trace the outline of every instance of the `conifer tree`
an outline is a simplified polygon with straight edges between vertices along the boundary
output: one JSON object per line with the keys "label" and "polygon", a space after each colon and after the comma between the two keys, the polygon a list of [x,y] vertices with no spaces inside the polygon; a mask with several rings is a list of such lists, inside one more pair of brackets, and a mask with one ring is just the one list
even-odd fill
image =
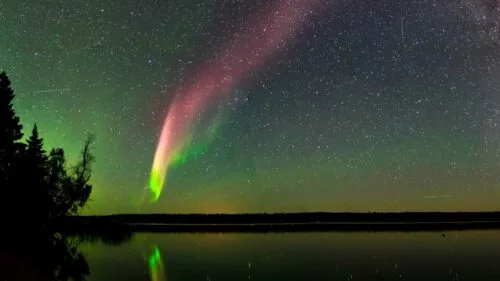
{"label": "conifer tree", "polygon": [[21,139],[23,135],[21,131],[23,126],[20,123],[19,117],[16,116],[12,103],[15,96],[13,91],[10,86],[11,82],[5,72],[1,72],[0,75],[0,152],[4,153],[13,147],[15,143]]}
{"label": "conifer tree", "polygon": [[25,172],[28,176],[22,181],[23,189],[27,191],[23,196],[28,204],[33,208],[38,210],[38,215],[41,217],[47,215],[50,202],[50,198],[48,182],[49,169],[48,168],[48,157],[43,147],[43,140],[39,135],[37,125],[35,124],[31,135],[27,141],[27,148],[23,167]]}
{"label": "conifer tree", "polygon": [[0,75],[0,212],[4,213],[5,209],[9,209],[8,203],[9,199],[12,195],[11,193],[15,175],[17,174],[15,167],[18,163],[19,157],[15,157],[22,152],[23,147],[19,142],[23,135],[21,131],[22,129],[19,119],[16,115],[12,103],[15,96],[13,91],[10,87],[11,83],[5,72],[1,72]]}
{"label": "conifer tree", "polygon": [[68,194],[67,190],[71,190],[73,185],[72,177],[68,175],[64,151],[62,148],[56,148],[51,150],[48,163],[48,179],[49,193],[51,197],[51,202],[50,215],[54,217],[66,215],[71,205],[71,199]]}
{"label": "conifer tree", "polygon": [[22,127],[14,111],[12,103],[15,95],[10,87],[10,81],[3,71],[0,75],[0,216],[15,214],[24,225],[44,226],[48,218],[72,215],[76,215],[87,202],[90,196],[92,189],[90,182],[94,157],[91,152],[91,146],[94,140],[94,135],[89,135],[81,152],[79,162],[72,168],[66,166],[64,151],[60,148],[54,149],[47,156],[43,140],[39,134],[37,124],[34,125],[31,136],[26,140],[26,144],[20,141],[23,136],[21,131]]}
{"label": "conifer tree", "polygon": [[48,164],[48,157],[43,147],[43,139],[39,137],[38,129],[36,123],[35,124],[30,137],[27,141],[26,159],[27,163],[26,162],[27,167],[33,178],[37,177],[36,179],[40,185],[46,180]]}

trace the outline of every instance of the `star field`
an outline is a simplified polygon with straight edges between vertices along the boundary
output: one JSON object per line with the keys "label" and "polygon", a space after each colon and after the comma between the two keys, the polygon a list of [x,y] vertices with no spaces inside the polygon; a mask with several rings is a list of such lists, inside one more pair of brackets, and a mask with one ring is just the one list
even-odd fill
{"label": "star field", "polygon": [[47,1],[7,0],[0,3],[0,69],[7,71],[16,94],[15,107],[27,134],[35,121],[48,147],[61,146],[74,160],[88,131],[96,134],[94,184],[92,199],[84,213],[94,214],[150,212],[218,212],[383,211],[454,211],[497,210],[500,196],[500,4],[496,1],[477,0],[330,1],[319,11],[309,11],[313,16],[283,48],[239,83],[222,105],[225,115],[213,139],[201,154],[169,172],[168,182],[158,202],[151,204],[146,199],[151,166],[164,120],[173,98],[173,88],[195,79],[201,66],[222,51],[234,37],[244,36],[250,19],[266,15],[262,12],[272,1],[73,1]]}

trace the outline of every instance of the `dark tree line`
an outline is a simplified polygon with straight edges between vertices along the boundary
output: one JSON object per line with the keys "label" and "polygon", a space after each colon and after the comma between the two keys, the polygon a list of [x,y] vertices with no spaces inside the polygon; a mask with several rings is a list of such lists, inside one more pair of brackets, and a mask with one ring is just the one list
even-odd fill
{"label": "dark tree line", "polygon": [[23,127],[13,107],[14,94],[8,77],[4,71],[0,75],[0,216],[6,218],[15,216],[17,221],[33,223],[40,223],[44,225],[49,219],[77,214],[87,202],[92,190],[90,180],[94,158],[91,152],[91,146],[94,140],[94,135],[89,135],[85,141],[78,162],[72,167],[66,162],[64,150],[60,148],[53,148],[48,153],[45,149],[43,139],[39,133],[38,127],[35,123],[28,139],[23,142]]}
{"label": "dark tree line", "polygon": [[57,222],[60,218],[76,215],[88,201],[92,188],[90,181],[94,158],[91,152],[91,146],[94,140],[93,134],[85,140],[78,162],[72,167],[66,162],[64,150],[56,147],[47,152],[36,124],[32,128],[30,136],[24,140],[21,123],[13,108],[14,92],[6,72],[0,72],[0,219],[0,257],[8,257],[5,261],[0,260],[0,280],[19,280],[24,278],[19,272],[26,269],[17,269],[14,261],[19,258],[40,276],[40,280],[84,280],[89,271],[85,258],[77,249],[79,240],[56,229]]}
{"label": "dark tree line", "polygon": [[[71,166],[67,163],[63,148],[53,148],[48,153],[35,123],[30,136],[23,141],[23,127],[13,107],[14,94],[8,77],[5,72],[0,72],[0,79],[0,237],[0,280],[47,280],[52,281],[83,280],[91,273],[86,260],[82,253],[77,250],[80,242],[97,242],[117,245],[130,239],[133,235],[128,229],[110,224],[90,226],[78,223],[77,213],[86,205],[92,190],[90,182],[94,158],[91,152],[94,136],[90,134],[85,140],[77,163]],[[30,279],[29,273],[37,276]]]}

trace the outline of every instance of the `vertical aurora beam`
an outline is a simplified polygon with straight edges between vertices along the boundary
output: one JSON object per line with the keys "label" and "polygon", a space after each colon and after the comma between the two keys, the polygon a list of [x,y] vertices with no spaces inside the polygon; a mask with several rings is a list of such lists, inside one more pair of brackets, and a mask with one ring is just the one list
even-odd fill
{"label": "vertical aurora beam", "polygon": [[238,84],[246,78],[248,74],[264,64],[271,56],[283,48],[288,40],[293,37],[308,20],[313,13],[313,8],[321,1],[309,0],[279,0],[271,7],[266,9],[256,18],[248,24],[242,33],[235,34],[233,39],[228,46],[221,48],[221,53],[200,67],[198,72],[194,75],[195,82],[179,87],[175,94],[164,122],[159,141],[154,158],[149,185],[153,203],[159,199],[164,185],[168,169],[172,166],[172,162],[177,159],[183,159],[182,155],[188,147],[191,141],[193,124],[204,111],[208,107],[221,100],[228,97]]}

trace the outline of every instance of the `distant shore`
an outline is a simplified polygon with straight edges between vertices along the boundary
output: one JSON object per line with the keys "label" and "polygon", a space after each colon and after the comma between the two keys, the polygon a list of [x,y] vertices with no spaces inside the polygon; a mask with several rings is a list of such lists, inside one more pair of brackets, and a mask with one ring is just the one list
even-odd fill
{"label": "distant shore", "polygon": [[66,218],[58,224],[67,229],[104,229],[116,227],[125,228],[134,232],[277,232],[332,231],[433,231],[483,229],[500,229],[500,212],[408,212],[404,213],[285,213],[263,214],[128,214],[101,216],[83,216]]}

